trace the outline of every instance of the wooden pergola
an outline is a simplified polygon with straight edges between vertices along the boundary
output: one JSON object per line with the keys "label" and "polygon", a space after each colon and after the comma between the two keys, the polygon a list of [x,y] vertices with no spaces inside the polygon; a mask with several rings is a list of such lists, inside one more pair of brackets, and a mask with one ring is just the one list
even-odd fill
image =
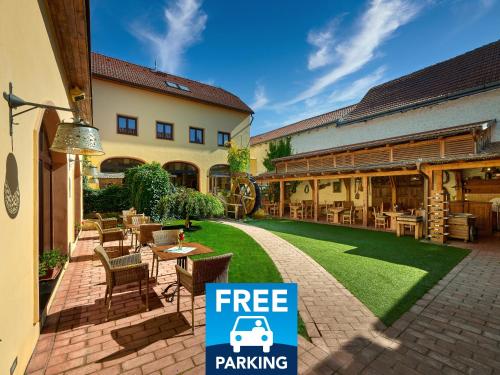
{"label": "wooden pergola", "polygon": [[[394,178],[398,176],[418,175],[424,178],[424,202],[426,202],[432,191],[443,191],[443,170],[456,170],[459,175],[461,169],[500,166],[500,148],[498,144],[491,144],[491,129],[494,121],[483,122],[458,126],[430,132],[425,132],[339,147],[294,155],[274,160],[276,171],[269,173],[265,173],[255,177],[259,183],[280,183],[279,216],[283,217],[285,209],[285,183],[291,181],[310,181],[313,204],[313,220],[318,222],[319,212],[319,180],[343,179],[346,189],[346,197],[350,197],[350,178],[361,178],[362,186],[367,187],[371,177],[390,177],[392,190],[392,204],[396,203],[397,199]],[[364,188],[362,192],[363,208],[363,225],[368,226],[368,215],[369,189]],[[457,199],[462,199],[463,189],[457,189]]]}

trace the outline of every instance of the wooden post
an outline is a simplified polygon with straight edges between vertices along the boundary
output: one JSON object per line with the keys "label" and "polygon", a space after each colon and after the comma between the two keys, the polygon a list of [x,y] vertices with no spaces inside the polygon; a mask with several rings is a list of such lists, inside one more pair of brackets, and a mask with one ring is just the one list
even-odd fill
{"label": "wooden post", "polygon": [[362,178],[363,192],[363,226],[368,226],[368,183],[369,179],[368,176],[363,176]]}
{"label": "wooden post", "polygon": [[428,221],[430,216],[429,215],[430,207],[428,207],[429,202],[430,192],[432,190],[431,181],[429,177],[429,176],[425,174],[426,173],[422,174],[424,180],[423,183],[424,193],[423,191],[424,209],[425,213],[424,218],[423,235],[427,240],[429,235]]}
{"label": "wooden post", "polygon": [[441,192],[443,189],[443,171],[441,170],[436,170],[438,171],[433,171],[433,173],[434,191]]}
{"label": "wooden post", "polygon": [[350,182],[351,182],[350,178],[346,178],[341,180],[344,182],[346,193],[346,202],[350,202],[351,200],[351,186]]}
{"label": "wooden post", "polygon": [[319,196],[318,179],[314,179],[313,182],[312,187],[313,187],[312,191],[313,195],[314,217],[314,221],[318,221],[318,204]]}
{"label": "wooden post", "polygon": [[455,200],[460,201],[464,200],[462,176],[462,171],[460,170],[456,170],[455,173],[455,182],[456,196]]}
{"label": "wooden post", "polygon": [[391,205],[392,205],[391,209],[395,208],[394,207],[397,203],[397,188],[396,179],[394,176],[390,176],[389,179],[390,179],[391,189]]}
{"label": "wooden post", "polygon": [[282,180],[278,183],[280,183],[280,192],[279,211],[279,216],[282,217],[283,217],[284,213],[285,194],[284,190],[284,186],[285,182]]}

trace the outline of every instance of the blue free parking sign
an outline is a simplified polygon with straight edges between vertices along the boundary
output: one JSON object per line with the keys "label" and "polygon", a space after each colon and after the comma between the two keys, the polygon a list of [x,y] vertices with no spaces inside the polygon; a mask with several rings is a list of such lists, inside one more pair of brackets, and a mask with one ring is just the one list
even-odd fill
{"label": "blue free parking sign", "polygon": [[288,283],[238,284],[227,284],[216,283],[207,285],[206,302],[206,374],[218,374],[297,374],[297,284]]}

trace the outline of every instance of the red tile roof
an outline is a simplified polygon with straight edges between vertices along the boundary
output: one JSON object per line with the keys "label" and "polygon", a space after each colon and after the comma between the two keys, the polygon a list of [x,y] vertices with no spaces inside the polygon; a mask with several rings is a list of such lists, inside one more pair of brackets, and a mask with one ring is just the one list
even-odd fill
{"label": "red tile roof", "polygon": [[[220,106],[248,113],[253,113],[252,109],[247,105],[238,97],[221,88],[215,87],[192,80],[169,74],[153,70],[149,68],[106,56],[96,53],[92,53],[91,57],[92,67],[92,74],[94,77],[106,79],[162,93]],[[167,86],[166,81],[187,87],[189,91],[184,90]]]}
{"label": "red tile roof", "polygon": [[276,139],[292,135],[301,132],[322,126],[333,123],[345,116],[356,108],[356,104],[342,108],[294,123],[279,128],[262,134],[251,137],[250,144],[253,145],[270,141]]}
{"label": "red tile roof", "polygon": [[369,90],[353,111],[348,114],[339,124],[362,120],[372,116],[380,116],[388,112],[406,109],[413,106],[423,105],[469,92],[480,91],[500,85],[500,40],[494,42],[445,61],[436,64],[410,74],[374,87]]}

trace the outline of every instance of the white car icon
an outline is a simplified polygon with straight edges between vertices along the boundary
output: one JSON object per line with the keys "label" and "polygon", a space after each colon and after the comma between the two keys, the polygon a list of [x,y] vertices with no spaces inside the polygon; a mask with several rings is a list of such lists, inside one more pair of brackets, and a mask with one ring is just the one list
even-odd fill
{"label": "white car icon", "polygon": [[258,346],[262,347],[264,353],[269,353],[270,348],[273,344],[273,333],[270,329],[266,317],[262,316],[241,316],[238,317],[230,334],[230,344],[233,348],[233,353],[239,353],[242,346]]}

